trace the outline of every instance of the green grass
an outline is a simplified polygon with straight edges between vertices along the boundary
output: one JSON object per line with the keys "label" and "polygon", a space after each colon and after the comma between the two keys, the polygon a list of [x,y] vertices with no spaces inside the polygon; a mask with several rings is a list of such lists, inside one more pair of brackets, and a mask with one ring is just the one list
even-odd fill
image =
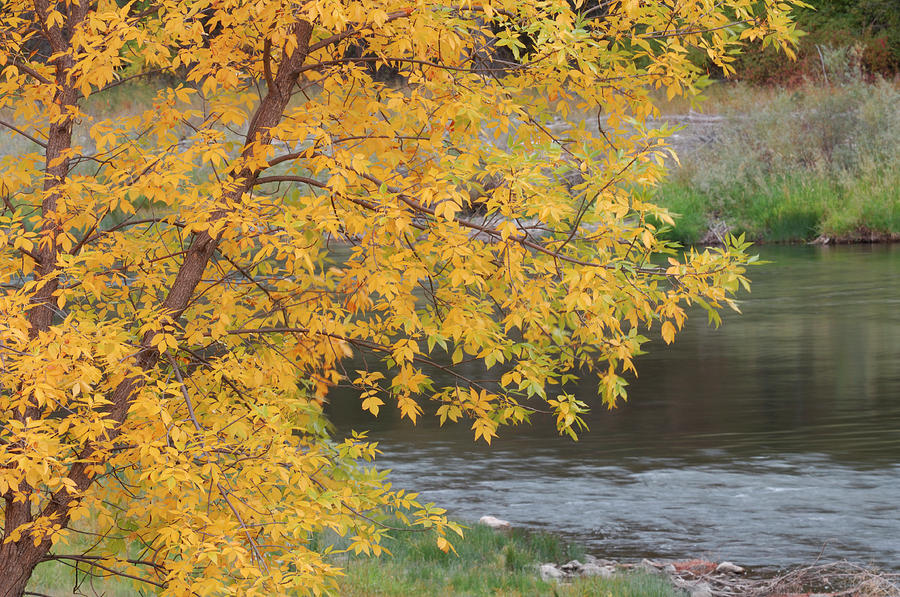
{"label": "green grass", "polygon": [[693,244],[709,239],[708,230],[717,223],[724,223],[729,231],[735,234],[745,233],[748,237],[756,240],[776,243],[810,240],[815,238],[825,231],[824,221],[831,212],[829,205],[844,203],[835,199],[838,191],[824,179],[774,178],[755,183],[739,182],[707,191],[681,183],[670,183],[662,186],[657,192],[656,201],[679,215],[675,228],[666,233],[667,237],[685,244]]}
{"label": "green grass", "polygon": [[760,181],[741,181],[708,190],[677,182],[661,185],[654,200],[678,215],[676,227],[667,231],[663,236],[687,245],[710,240],[710,229],[720,222],[733,234],[744,233],[754,241],[776,243],[806,242],[822,237],[844,242],[895,239],[900,236],[900,177],[894,172],[876,176],[864,176],[844,182],[838,182],[822,177],[798,175],[783,177],[773,177]]}

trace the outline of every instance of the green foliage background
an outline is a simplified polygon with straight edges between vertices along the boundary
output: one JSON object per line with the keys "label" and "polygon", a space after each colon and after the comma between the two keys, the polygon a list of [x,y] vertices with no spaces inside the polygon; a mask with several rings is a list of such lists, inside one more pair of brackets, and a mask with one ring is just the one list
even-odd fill
{"label": "green foliage background", "polygon": [[771,48],[751,47],[738,58],[738,78],[753,83],[779,84],[797,82],[806,78],[822,76],[823,49],[854,48],[859,65],[866,74],[890,77],[900,73],[900,4],[895,0],[811,0],[812,8],[798,9],[796,18],[799,28],[807,33],[801,40],[796,63],[784,60],[782,56]]}

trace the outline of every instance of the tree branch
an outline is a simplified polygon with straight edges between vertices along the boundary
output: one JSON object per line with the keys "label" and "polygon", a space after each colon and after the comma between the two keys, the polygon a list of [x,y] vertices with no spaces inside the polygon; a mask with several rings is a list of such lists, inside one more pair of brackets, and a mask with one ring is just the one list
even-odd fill
{"label": "tree branch", "polygon": [[[336,44],[346,39],[373,27],[372,25],[365,25],[360,27],[349,29],[341,33],[335,34],[309,46],[309,55],[330,45]],[[388,14],[384,22],[385,23],[408,17],[415,11],[411,8],[400,11],[396,11]]]}
{"label": "tree branch", "polygon": [[297,182],[309,185],[317,188],[328,189],[327,185],[313,178],[301,176],[289,175],[272,175],[274,176],[260,177],[255,178],[252,182],[252,186],[282,182]]}
{"label": "tree branch", "polygon": [[47,144],[30,135],[24,131],[9,123],[1,119],[0,120],[0,125],[12,130],[36,144],[46,150],[47,148]]}
{"label": "tree branch", "polygon": [[[163,589],[167,586],[163,583],[144,578],[114,569],[99,563],[99,561],[107,560],[104,558],[95,558],[88,556],[53,556],[55,557],[45,558],[40,561],[64,560],[71,560],[86,564],[91,567],[94,567],[105,571],[115,576],[127,578],[155,586]],[[130,563],[130,560],[125,560]]]}
{"label": "tree branch", "polygon": [[39,82],[46,85],[52,84],[52,82],[32,68],[26,63],[14,57],[10,57],[9,63],[35,79]]}

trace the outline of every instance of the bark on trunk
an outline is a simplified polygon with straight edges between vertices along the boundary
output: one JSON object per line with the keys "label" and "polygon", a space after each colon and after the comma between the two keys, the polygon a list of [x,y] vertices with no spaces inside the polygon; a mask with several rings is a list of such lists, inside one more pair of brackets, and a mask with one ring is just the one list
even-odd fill
{"label": "bark on trunk", "polygon": [[30,537],[24,537],[18,541],[5,543],[0,548],[0,597],[22,597],[33,570],[50,548],[49,542],[44,542],[35,547]]}
{"label": "bark on trunk", "polygon": [[[45,179],[43,185],[41,243],[37,251],[36,277],[46,280],[32,298],[35,305],[28,313],[31,337],[36,338],[40,332],[48,330],[54,318],[53,295],[59,287],[56,271],[58,256],[57,236],[61,230],[56,212],[59,200],[58,187],[69,174],[70,160],[65,156],[72,144],[72,117],[65,117],[50,124],[45,151]],[[18,597],[22,595],[33,570],[51,547],[50,540],[44,540],[35,545],[31,534],[25,533],[16,541],[7,541],[10,533],[34,520],[31,503],[28,498],[34,489],[23,485],[20,489],[27,499],[15,501],[10,490],[3,497],[5,501],[2,542],[0,546],[0,597]],[[84,20],[89,9],[87,1],[68,7],[66,29],[58,23],[47,24],[50,6],[47,0],[34,0],[35,12],[45,26],[44,34],[56,57],[54,61],[56,90],[54,101],[63,115],[77,103],[77,95],[69,76],[75,63],[69,52],[71,35]],[[30,406],[23,412],[13,415],[21,421],[39,418],[43,413],[35,406]]]}

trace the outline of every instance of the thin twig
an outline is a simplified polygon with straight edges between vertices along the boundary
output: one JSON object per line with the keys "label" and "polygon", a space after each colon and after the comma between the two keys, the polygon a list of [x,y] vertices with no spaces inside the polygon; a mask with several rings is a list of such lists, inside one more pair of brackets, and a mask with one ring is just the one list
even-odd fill
{"label": "thin twig", "polygon": [[14,131],[24,137],[28,139],[41,147],[46,150],[47,148],[47,144],[39,140],[31,135],[11,124],[3,120],[0,120],[0,124]]}

